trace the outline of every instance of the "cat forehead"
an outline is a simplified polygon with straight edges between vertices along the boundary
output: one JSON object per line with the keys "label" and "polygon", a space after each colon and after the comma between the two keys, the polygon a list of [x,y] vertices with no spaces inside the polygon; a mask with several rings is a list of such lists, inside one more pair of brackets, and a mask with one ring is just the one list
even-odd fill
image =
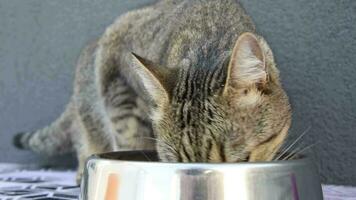
{"label": "cat forehead", "polygon": [[222,66],[218,66],[213,68],[198,67],[189,67],[185,69],[180,70],[179,74],[177,74],[175,87],[173,91],[173,96],[172,101],[177,103],[181,102],[192,101],[201,101],[205,99],[209,98],[217,94],[222,91],[226,80],[226,69]]}
{"label": "cat forehead", "polygon": [[223,122],[226,115],[226,111],[224,109],[224,105],[220,104],[215,98],[209,97],[210,98],[202,99],[198,98],[194,98],[190,100],[185,100],[173,103],[171,107],[172,116],[176,124],[181,128],[189,128],[189,127],[198,129],[206,127],[206,125],[212,126],[217,124],[215,122]]}

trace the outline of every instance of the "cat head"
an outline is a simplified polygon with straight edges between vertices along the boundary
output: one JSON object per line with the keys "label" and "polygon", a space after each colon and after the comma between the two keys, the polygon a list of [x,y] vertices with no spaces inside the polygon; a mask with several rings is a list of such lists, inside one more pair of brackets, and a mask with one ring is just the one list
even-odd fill
{"label": "cat head", "polygon": [[157,140],[157,149],[160,157],[163,161],[178,162],[230,162],[253,161],[268,161],[272,159],[286,138],[291,119],[291,111],[288,99],[279,81],[279,73],[275,65],[272,52],[263,38],[251,33],[244,33],[237,40],[231,53],[227,56],[222,56],[221,62],[217,62],[216,66],[208,68],[190,67],[179,67],[172,69],[158,66],[149,61],[134,54],[135,70],[152,103],[151,115],[154,133]]}

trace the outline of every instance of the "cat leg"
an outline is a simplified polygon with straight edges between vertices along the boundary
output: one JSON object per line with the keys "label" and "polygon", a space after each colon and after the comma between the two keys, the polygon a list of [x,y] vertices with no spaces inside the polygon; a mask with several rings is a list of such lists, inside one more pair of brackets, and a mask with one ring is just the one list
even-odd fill
{"label": "cat leg", "polygon": [[155,140],[153,137],[153,133],[151,123],[151,121],[148,117],[148,108],[146,103],[135,94],[135,93],[127,84],[123,79],[118,78],[112,82],[108,88],[106,95],[105,94],[106,112],[109,117],[116,134],[115,135],[119,149],[154,149]]}
{"label": "cat leg", "polygon": [[117,145],[114,136],[114,132],[111,126],[110,121],[105,111],[103,95],[99,91],[100,85],[96,83],[97,77],[95,71],[95,54],[97,43],[93,42],[84,49],[78,61],[75,81],[74,94],[74,100],[76,108],[81,133],[77,140],[76,148],[79,162],[78,173],[78,177],[80,177],[83,171],[86,159],[93,154],[117,150]]}
{"label": "cat leg", "polygon": [[106,117],[102,112],[104,112],[98,108],[87,107],[84,103],[78,106],[78,116],[81,121],[77,124],[80,126],[81,134],[76,141],[76,146],[78,161],[77,181],[79,181],[82,175],[85,165],[85,163],[88,157],[94,154],[106,152],[113,151],[117,150],[117,146],[113,131],[110,126],[110,123],[105,121]]}

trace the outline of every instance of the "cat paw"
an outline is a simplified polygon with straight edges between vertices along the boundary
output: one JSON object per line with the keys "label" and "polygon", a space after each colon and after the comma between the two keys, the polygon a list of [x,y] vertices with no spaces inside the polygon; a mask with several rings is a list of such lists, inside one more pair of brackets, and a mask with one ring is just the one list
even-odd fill
{"label": "cat paw", "polygon": [[81,181],[83,176],[83,172],[78,171],[76,177],[76,181],[77,185],[81,185]]}

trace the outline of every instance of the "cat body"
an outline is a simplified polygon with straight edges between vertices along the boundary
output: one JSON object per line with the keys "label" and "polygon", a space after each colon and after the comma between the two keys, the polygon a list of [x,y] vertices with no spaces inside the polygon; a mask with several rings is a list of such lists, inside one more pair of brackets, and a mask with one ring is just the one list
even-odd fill
{"label": "cat body", "polygon": [[272,52],[263,38],[257,35],[252,21],[238,2],[231,0],[170,0],[166,0],[122,15],[112,24],[98,40],[91,43],[84,49],[78,61],[73,95],[62,115],[50,125],[34,132],[17,135],[15,141],[18,147],[29,149],[42,154],[53,155],[76,151],[81,172],[86,158],[95,153],[125,149],[157,149],[160,157],[163,161],[183,162],[229,162],[271,160],[285,138],[290,124],[290,108],[287,97],[279,83],[279,74],[274,62]]}

